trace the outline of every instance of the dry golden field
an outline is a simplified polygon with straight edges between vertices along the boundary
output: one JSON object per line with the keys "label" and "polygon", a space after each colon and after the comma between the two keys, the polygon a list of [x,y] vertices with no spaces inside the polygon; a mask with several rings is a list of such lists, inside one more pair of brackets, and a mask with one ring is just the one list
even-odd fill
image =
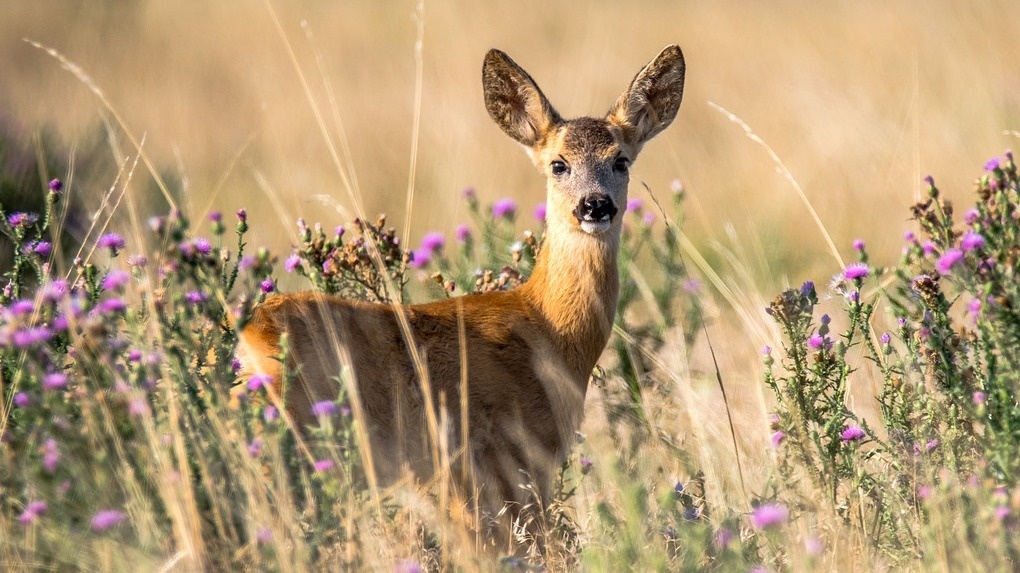
{"label": "dry golden field", "polygon": [[[480,69],[485,50],[498,46],[529,71],[563,116],[602,114],[641,66],[671,42],[682,46],[687,64],[685,99],[676,123],[646,147],[632,173],[631,195],[649,201],[643,183],[665,204],[676,179],[687,190],[683,231],[717,274],[708,308],[713,340],[737,419],[748,482],[758,486],[768,477],[767,410],[757,351],[764,344],[778,344],[778,332],[761,310],[781,289],[810,279],[822,284],[842,267],[827,247],[826,234],[848,259],[853,239],[865,239],[876,266],[896,261],[924,175],[931,174],[950,197],[969,198],[976,165],[1016,144],[1020,135],[1020,60],[1011,1],[809,2],[581,2],[319,1],[115,2],[15,1],[0,2],[0,120],[26,134],[41,133],[76,162],[79,200],[94,208],[115,179],[117,170],[93,171],[80,163],[87,147],[129,168],[138,152],[132,138],[171,188],[180,207],[196,222],[211,211],[247,208],[254,242],[284,253],[294,241],[297,217],[331,226],[383,212],[415,244],[427,230],[449,232],[468,217],[461,191],[474,187],[483,201],[512,196],[523,206],[518,227],[531,224],[531,207],[543,199],[542,181],[521,151],[488,118],[482,100]],[[736,490],[730,434],[703,339],[690,357],[664,352],[660,359],[678,378],[694,382],[681,413],[664,407],[653,415],[678,417],[714,487]],[[127,186],[136,219],[166,209],[147,169],[138,167]],[[50,48],[80,68],[72,74],[53,56],[28,41]],[[761,140],[757,142],[719,108],[737,116]],[[741,505],[715,490],[708,495],[720,505]],[[136,233],[126,212],[118,220],[125,234]],[[814,222],[798,188],[817,212],[824,231]],[[601,414],[589,410],[589,426],[599,427]]]}
{"label": "dry golden field", "polygon": [[[466,216],[459,191],[471,185],[486,199],[512,195],[526,205],[540,201],[542,184],[522,154],[491,124],[482,104],[479,71],[485,49],[501,47],[529,70],[563,114],[570,116],[604,112],[638,67],[669,42],[682,45],[688,62],[687,92],[678,122],[644,152],[634,176],[662,196],[677,177],[689,192],[687,232],[699,246],[725,240],[728,224],[754,255],[763,288],[828,270],[825,244],[796,193],[766,153],[709,103],[716,103],[744,120],[784,161],[842,250],[856,237],[868,239],[873,253],[893,258],[921,177],[930,173],[949,191],[969,192],[971,166],[1013,144],[1020,125],[1020,66],[1007,20],[1008,2],[723,2],[537,2],[489,3],[425,2],[420,23],[414,2],[225,2],[5,2],[0,9],[0,112],[27,130],[47,127],[68,147],[112,121],[97,97],[53,58],[23,41],[28,38],[59,51],[92,79],[159,169],[183,182],[181,205],[190,214],[249,207],[267,245],[286,246],[296,216],[328,222],[345,220],[354,210],[342,170],[369,214],[384,211],[403,229],[414,148],[413,214],[408,222],[412,239],[431,229],[449,230]],[[416,104],[416,44],[422,23],[420,109]],[[120,155],[131,156],[131,148],[119,133]],[[111,183],[107,180],[91,182],[97,195]],[[341,167],[332,159],[329,141],[336,147]],[[326,196],[347,212],[336,214]],[[421,118],[414,144],[416,108]]]}

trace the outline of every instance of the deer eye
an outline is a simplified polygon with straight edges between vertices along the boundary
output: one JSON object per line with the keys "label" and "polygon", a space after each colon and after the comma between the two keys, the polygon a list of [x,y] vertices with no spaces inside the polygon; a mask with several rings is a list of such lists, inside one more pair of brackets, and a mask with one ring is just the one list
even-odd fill
{"label": "deer eye", "polygon": [[566,164],[562,161],[557,160],[550,163],[550,165],[552,174],[557,176],[561,175],[566,174],[569,170]]}
{"label": "deer eye", "polygon": [[619,173],[627,173],[629,168],[630,161],[624,157],[617,157],[613,165],[613,170]]}

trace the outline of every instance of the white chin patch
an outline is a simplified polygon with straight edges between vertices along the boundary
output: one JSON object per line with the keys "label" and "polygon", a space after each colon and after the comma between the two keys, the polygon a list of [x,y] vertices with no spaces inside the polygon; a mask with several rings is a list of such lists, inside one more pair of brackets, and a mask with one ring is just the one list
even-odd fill
{"label": "white chin patch", "polygon": [[611,226],[611,220],[603,220],[601,221],[580,221],[580,228],[586,233],[594,235],[607,232]]}

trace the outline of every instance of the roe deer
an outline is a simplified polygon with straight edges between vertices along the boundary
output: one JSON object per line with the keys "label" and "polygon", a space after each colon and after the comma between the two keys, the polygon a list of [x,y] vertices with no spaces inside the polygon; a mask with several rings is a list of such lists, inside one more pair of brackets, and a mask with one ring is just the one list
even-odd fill
{"label": "roe deer", "polygon": [[[442,430],[448,439],[452,470],[459,490],[491,515],[506,507],[512,520],[533,497],[518,485],[525,473],[533,479],[544,507],[550,498],[552,481],[574,440],[581,420],[589,377],[611,334],[619,291],[617,257],[631,165],[645,142],[671,124],[682,100],[685,66],[681,48],[671,44],[640,71],[604,118],[562,119],[530,76],[504,53],[493,48],[485,57],[482,72],[486,109],[499,128],[523,146],[547,181],[547,232],[531,277],[518,289],[405,306],[357,302],[311,292],[275,295],[266,300],[243,329],[239,351],[249,371],[272,374],[276,396],[283,392],[280,335],[288,334],[288,366],[297,372],[284,397],[287,412],[300,425],[313,421],[312,403],[337,398],[341,371],[346,367],[354,386],[347,391],[359,402],[371,447],[372,461],[382,480],[393,479],[407,466],[423,481],[451,468],[440,468],[426,419],[445,404],[451,427]],[[426,366],[420,371],[412,356],[417,354]]]}

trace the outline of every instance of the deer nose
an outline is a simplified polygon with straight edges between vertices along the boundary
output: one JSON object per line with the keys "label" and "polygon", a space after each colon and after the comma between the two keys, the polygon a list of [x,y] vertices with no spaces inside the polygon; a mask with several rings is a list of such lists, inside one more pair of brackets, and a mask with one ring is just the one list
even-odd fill
{"label": "deer nose", "polygon": [[581,222],[596,222],[611,221],[618,211],[612,200],[606,195],[590,195],[580,200],[573,214]]}

